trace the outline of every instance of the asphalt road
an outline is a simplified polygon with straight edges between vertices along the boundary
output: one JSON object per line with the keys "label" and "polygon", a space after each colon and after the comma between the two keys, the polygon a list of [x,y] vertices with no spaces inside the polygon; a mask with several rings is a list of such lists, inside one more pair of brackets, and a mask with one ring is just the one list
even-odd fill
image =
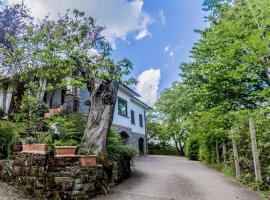
{"label": "asphalt road", "polygon": [[114,192],[110,195],[97,197],[95,200],[235,200],[233,199],[242,200],[258,200],[260,199],[257,194],[251,191],[246,187],[226,177],[220,173],[205,166],[202,163],[194,161],[190,161],[185,158],[164,156],[148,156],[148,157],[137,159],[135,162],[135,168],[131,177],[114,188]]}

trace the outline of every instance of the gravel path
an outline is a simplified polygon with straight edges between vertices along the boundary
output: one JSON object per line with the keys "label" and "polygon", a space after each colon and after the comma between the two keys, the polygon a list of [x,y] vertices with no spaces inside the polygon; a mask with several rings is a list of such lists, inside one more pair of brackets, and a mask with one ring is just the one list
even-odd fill
{"label": "gravel path", "polygon": [[95,200],[235,200],[233,199],[242,200],[258,200],[260,199],[255,192],[250,191],[248,188],[226,177],[220,173],[205,166],[199,162],[194,161],[190,161],[185,158],[162,156],[149,156],[135,161],[135,170],[131,178],[125,181],[114,188],[114,193],[110,195],[97,197]]}
{"label": "gravel path", "polygon": [[29,200],[31,199],[26,196],[27,195],[22,194],[22,192],[17,190],[13,187],[8,185],[8,184],[0,182],[0,200]]}

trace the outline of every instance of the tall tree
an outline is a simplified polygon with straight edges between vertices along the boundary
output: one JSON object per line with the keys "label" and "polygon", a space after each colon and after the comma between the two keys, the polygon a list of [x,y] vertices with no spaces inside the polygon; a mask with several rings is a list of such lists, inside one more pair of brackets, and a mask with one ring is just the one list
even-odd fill
{"label": "tall tree", "polygon": [[[21,66],[16,64],[19,63],[27,57],[21,57],[18,49],[17,49],[13,42],[9,40],[11,36],[15,38],[25,34],[28,25],[32,22],[33,18],[30,15],[28,10],[25,5],[21,4],[17,4],[10,7],[8,6],[4,7],[0,12],[0,46],[1,52],[0,50],[1,69],[0,67],[1,76],[5,77],[11,74],[13,75],[20,71]],[[17,63],[12,62],[12,60],[17,60]]]}

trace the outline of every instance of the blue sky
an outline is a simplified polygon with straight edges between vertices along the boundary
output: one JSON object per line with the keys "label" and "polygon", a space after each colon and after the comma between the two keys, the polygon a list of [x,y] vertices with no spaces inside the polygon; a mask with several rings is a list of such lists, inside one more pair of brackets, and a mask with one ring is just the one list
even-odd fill
{"label": "blue sky", "polygon": [[[161,10],[163,11],[166,21],[164,25],[159,21],[158,21],[150,25],[149,30],[152,35],[138,41],[134,40],[131,35],[128,39],[129,42],[121,42],[117,43],[117,48],[114,52],[114,56],[118,59],[122,57],[128,57],[134,64],[133,76],[136,77],[144,71],[151,68],[160,69],[161,73],[161,77],[159,87],[159,92],[163,89],[170,86],[172,82],[179,79],[179,67],[180,63],[185,62],[189,60],[189,52],[194,44],[199,38],[198,34],[194,33],[194,29],[201,29],[206,26],[204,19],[205,13],[202,9],[202,0],[153,0],[144,0],[144,8],[146,11],[154,16]],[[169,56],[170,52],[165,52],[164,49],[169,46],[169,51],[173,52],[173,55]]]}
{"label": "blue sky", "polygon": [[[199,35],[194,33],[194,29],[201,29],[205,27],[204,17],[206,13],[202,11],[202,0],[75,0],[24,0],[24,2],[31,10],[33,15],[38,18],[42,18],[49,13],[53,19],[59,13],[64,13],[66,9],[72,9],[76,8],[83,11],[97,19],[98,24],[106,26],[104,34],[114,48],[112,57],[116,60],[127,57],[134,65],[134,69],[132,72],[132,77],[137,78],[139,82],[135,89],[142,95],[142,100],[151,105],[153,105],[161,91],[165,88],[170,86],[173,81],[179,80],[179,64],[189,60],[189,51],[191,50],[193,43],[199,39]],[[21,0],[6,0],[11,4],[21,2]]]}

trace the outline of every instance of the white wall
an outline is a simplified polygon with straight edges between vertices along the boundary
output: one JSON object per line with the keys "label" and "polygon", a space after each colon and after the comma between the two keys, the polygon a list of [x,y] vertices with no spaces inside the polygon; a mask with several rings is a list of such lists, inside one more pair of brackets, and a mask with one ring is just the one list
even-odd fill
{"label": "white wall", "polygon": [[[119,97],[127,101],[128,115],[128,117],[122,116],[118,114],[118,100],[117,98],[113,119],[113,124],[118,125],[124,126],[132,129],[132,131],[136,133],[145,134],[145,128],[144,111],[144,107],[134,101],[132,101],[130,95],[129,97],[129,93],[125,92],[123,89],[119,88],[118,93],[118,97]],[[80,112],[82,112],[86,114],[89,112],[89,106],[85,105],[85,101],[89,99],[90,94],[87,89],[81,89],[80,92]],[[131,110],[133,110],[135,114],[135,124],[134,126],[131,122]],[[139,115],[140,113],[143,117],[143,127],[140,127],[139,122]]]}
{"label": "white wall", "polygon": [[[131,100],[131,111],[132,109],[135,113],[135,125],[131,124],[131,121],[130,123],[132,127],[132,131],[136,133],[146,134],[145,133],[145,121],[144,116],[145,118],[144,113],[145,109],[140,105],[134,101]],[[141,114],[142,115],[143,127],[140,127],[139,118],[139,114]]]}
{"label": "white wall", "polygon": [[[115,107],[113,122],[113,124],[119,125],[131,128],[132,130],[132,132],[143,134],[145,134],[145,128],[144,113],[144,109],[142,106],[135,102],[131,100],[131,98],[128,93],[127,93],[123,90],[120,88],[119,87],[118,93],[118,97],[119,97],[127,101],[128,115],[128,117],[123,116],[118,114],[118,98]],[[131,110],[133,110],[135,114],[135,125],[131,123]],[[140,127],[139,122],[139,115],[140,113],[143,117],[143,127]]]}

